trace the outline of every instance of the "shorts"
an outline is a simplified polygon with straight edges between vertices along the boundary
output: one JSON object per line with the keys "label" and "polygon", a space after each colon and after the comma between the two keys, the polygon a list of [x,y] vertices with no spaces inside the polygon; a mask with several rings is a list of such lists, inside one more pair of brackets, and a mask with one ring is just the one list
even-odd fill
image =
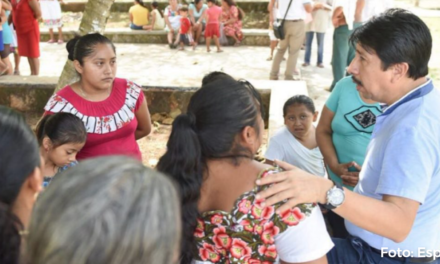
{"label": "shorts", "polygon": [[219,24],[215,23],[208,23],[205,30],[205,39],[206,37],[210,37],[217,36],[219,39],[220,37],[220,33]]}
{"label": "shorts", "polygon": [[268,36],[269,34],[270,41],[278,41],[280,40],[276,38],[274,32],[274,30],[273,29],[269,29]]}
{"label": "shorts", "polygon": [[2,51],[0,51],[0,55],[1,59],[7,58],[11,52],[11,49],[10,44],[4,44],[4,47]]}
{"label": "shorts", "polygon": [[191,35],[187,34],[180,34],[180,42],[179,40],[180,44],[182,41],[185,45],[189,45],[192,44],[193,41]]}
{"label": "shorts", "polygon": [[130,25],[130,29],[135,30],[141,30],[144,28],[142,26],[138,26],[132,23]]}

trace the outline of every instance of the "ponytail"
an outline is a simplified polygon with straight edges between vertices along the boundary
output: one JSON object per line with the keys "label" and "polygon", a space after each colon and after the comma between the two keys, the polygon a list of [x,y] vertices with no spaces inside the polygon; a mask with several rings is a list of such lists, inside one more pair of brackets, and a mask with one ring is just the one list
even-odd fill
{"label": "ponytail", "polygon": [[157,1],[153,1],[152,3],[152,7],[154,7],[157,11],[158,9],[158,11],[162,18],[164,17],[163,12],[160,10],[159,5]]}
{"label": "ponytail", "polygon": [[0,202],[0,263],[11,264],[19,264],[21,238],[19,234],[19,228],[23,230],[23,226],[19,220],[10,210],[9,206],[4,203]]}
{"label": "ponytail", "polygon": [[197,252],[194,237],[194,232],[197,224],[198,210],[198,203],[203,176],[203,169],[204,165],[202,159],[201,145],[196,130],[196,122],[194,114],[190,113],[178,115],[172,126],[172,131],[167,144],[167,152],[160,159],[157,165],[158,170],[171,176],[177,182],[180,189],[180,193],[182,209],[182,238],[181,242],[180,263],[185,264],[191,263],[195,252]]}

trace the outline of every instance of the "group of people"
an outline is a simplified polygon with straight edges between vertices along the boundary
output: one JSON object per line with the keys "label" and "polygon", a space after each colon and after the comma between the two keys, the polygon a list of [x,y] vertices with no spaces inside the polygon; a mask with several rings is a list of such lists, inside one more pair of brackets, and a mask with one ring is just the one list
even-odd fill
{"label": "group of people", "polygon": [[210,0],[206,3],[202,0],[196,0],[188,6],[179,4],[177,0],[169,0],[169,4],[162,13],[157,2],[153,1],[151,16],[149,11],[141,0],[135,0],[134,5],[129,9],[130,21],[130,28],[136,30],[140,29],[149,30],[160,30],[165,29],[167,32],[167,38],[170,48],[178,48],[182,51],[186,45],[192,45],[194,50],[199,42],[203,33],[206,42],[207,52],[210,52],[210,43],[212,38],[217,48],[217,52],[222,52],[220,45],[224,45],[228,42],[226,37],[231,37],[234,41],[234,45],[238,47],[243,39],[242,26],[243,12],[236,4],[233,0],[221,0],[221,7],[217,6],[217,0]]}
{"label": "group of people", "polygon": [[[50,38],[49,43],[55,43],[53,28],[58,28],[58,44],[63,44],[61,12],[60,3],[56,0],[2,0],[0,3],[0,52],[1,56],[0,65],[0,75],[20,75],[19,64],[20,66],[20,57],[27,57],[30,67],[31,75],[38,75],[40,67],[39,61],[40,53],[40,49],[39,45],[40,39],[39,19],[42,19],[45,25],[49,28]],[[8,56],[13,52],[15,65],[13,66]]]}
{"label": "group of people", "polygon": [[[349,39],[356,48],[356,55],[347,69],[352,76],[339,81],[324,108],[317,129],[312,125],[318,114],[311,99],[300,95],[287,100],[283,109],[286,126],[270,139],[266,164],[254,160],[263,140],[265,111],[258,91],[247,80],[237,80],[223,72],[213,72],[203,78],[201,86],[191,98],[186,112],[177,116],[173,123],[165,154],[160,158],[155,171],[143,167],[137,140],[151,133],[151,122],[146,100],[140,87],[129,80],[116,78],[117,62],[115,46],[105,37],[97,33],[74,38],[67,43],[68,56],[80,77],[79,81],[65,87],[52,96],[45,108],[45,113],[35,136],[20,116],[6,107],[0,108],[0,263],[115,263],[200,264],[223,263],[388,263],[439,263],[440,229],[440,162],[440,94],[427,76],[433,41],[429,29],[420,18],[403,9],[392,9],[357,28]],[[333,239],[327,232],[323,212],[332,229]]]}
{"label": "group of people", "polygon": [[[288,58],[284,75],[286,80],[295,80],[299,74],[299,70],[297,66],[297,62],[300,49],[304,47],[305,51],[303,67],[310,66],[313,40],[316,34],[317,46],[317,59],[316,66],[320,68],[324,68],[323,59],[325,34],[331,22],[334,28],[332,57],[331,61],[333,76],[333,81],[328,91],[332,91],[338,81],[340,81],[346,74],[346,69],[355,56],[355,47],[349,43],[349,38],[354,29],[393,6],[393,0],[315,0],[293,0],[289,1],[271,0],[268,6],[268,10],[270,14],[269,36],[271,41],[270,44],[271,51],[268,60],[273,60],[270,76],[271,80],[279,80],[280,65],[286,51],[288,50]],[[284,39],[280,40],[275,37],[273,30],[273,24],[276,23],[280,24],[283,20]],[[277,47],[275,57],[273,54],[276,47]]]}

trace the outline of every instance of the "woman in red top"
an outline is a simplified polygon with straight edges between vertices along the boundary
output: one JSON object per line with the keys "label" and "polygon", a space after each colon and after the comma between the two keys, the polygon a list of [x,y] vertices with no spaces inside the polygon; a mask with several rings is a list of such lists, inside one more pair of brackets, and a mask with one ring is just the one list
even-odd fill
{"label": "woman in red top", "polygon": [[79,117],[85,125],[88,134],[86,144],[77,156],[77,160],[106,155],[127,155],[142,160],[141,153],[136,141],[148,135],[151,130],[151,122],[146,100],[140,86],[125,79],[115,78],[116,70],[116,61],[115,48],[109,39],[99,34],[95,33],[72,39],[67,44],[68,58],[73,61],[76,70],[81,77],[79,81],[65,87],[52,96],[45,107],[46,114],[61,112],[69,112]]}
{"label": "woman in red top", "polygon": [[11,2],[13,10],[11,14],[14,27],[16,31],[19,49],[20,56],[28,57],[28,59],[31,71],[31,75],[39,75],[39,60],[40,52],[39,48],[40,34],[38,20],[41,16],[41,12],[39,4],[37,0],[12,0]]}

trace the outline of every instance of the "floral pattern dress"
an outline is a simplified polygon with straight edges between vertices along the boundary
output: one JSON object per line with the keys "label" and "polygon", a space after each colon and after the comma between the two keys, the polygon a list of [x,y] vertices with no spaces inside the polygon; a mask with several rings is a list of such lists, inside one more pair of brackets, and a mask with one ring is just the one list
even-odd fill
{"label": "floral pattern dress", "polygon": [[230,6],[229,11],[227,11],[223,10],[222,15],[222,22],[224,23],[232,18],[235,18],[236,20],[234,23],[224,24],[223,30],[225,35],[228,36],[232,36],[236,35],[240,42],[243,38],[242,29],[242,22],[239,18],[239,12],[240,12],[236,6]]}
{"label": "floral pattern dress", "polygon": [[[216,263],[222,263],[267,264],[276,262],[278,255],[275,243],[275,236],[285,231],[290,227],[298,225],[309,215],[316,205],[312,204],[304,204],[287,211],[279,215],[275,213],[276,209],[281,205],[266,207],[261,206],[261,200],[256,200],[256,194],[263,189],[257,187],[238,198],[235,205],[230,213],[222,211],[211,211],[203,213],[198,219],[197,227],[194,234],[198,250],[196,260],[205,262]],[[264,177],[272,173],[276,173],[273,168],[262,171],[259,177]]]}

